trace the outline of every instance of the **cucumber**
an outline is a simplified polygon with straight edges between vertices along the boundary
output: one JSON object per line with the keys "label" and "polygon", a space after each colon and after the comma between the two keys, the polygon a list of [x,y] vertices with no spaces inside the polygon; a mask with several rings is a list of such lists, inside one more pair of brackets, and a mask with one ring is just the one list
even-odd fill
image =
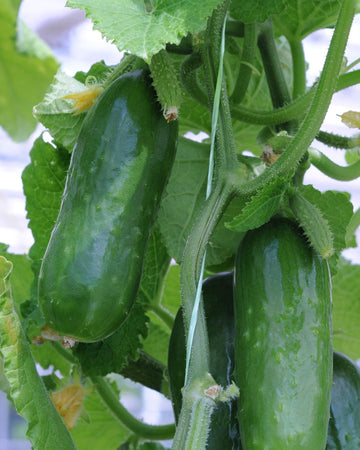
{"label": "cucumber", "polygon": [[343,354],[334,351],[333,360],[333,384],[331,396],[331,413],[329,423],[327,443],[326,450],[353,450],[360,449],[360,374],[359,369],[352,360]]}
{"label": "cucumber", "polygon": [[175,156],[178,132],[177,122],[167,123],[163,116],[148,74],[140,70],[120,76],[104,90],[86,116],[73,151],[59,214],[42,262],[39,279],[39,305],[48,325],[62,335],[84,342],[100,341],[115,332],[125,319],[137,295],[147,245],[163,192],[167,182]]}
{"label": "cucumber", "polygon": [[320,450],[325,448],[329,418],[332,377],[331,304],[331,290],[328,264],[309,247],[301,231],[291,222],[284,220],[273,220],[260,228],[247,233],[238,250],[235,265],[234,300],[236,338],[235,343],[235,379],[240,390],[238,405],[238,417],[243,448],[265,450],[299,449]]}
{"label": "cucumber", "polygon": [[[225,388],[233,380],[232,375],[234,367],[234,340],[233,299],[233,273],[227,272],[209,277],[204,281],[202,291],[207,326],[209,333],[210,372],[218,384]],[[176,316],[169,344],[168,365],[169,385],[174,414],[177,422],[181,410],[182,398],[181,390],[184,384],[186,350],[185,333],[181,308]],[[219,403],[212,414],[210,431],[206,448],[210,450],[239,450],[241,446],[236,416],[236,400],[226,403]]]}

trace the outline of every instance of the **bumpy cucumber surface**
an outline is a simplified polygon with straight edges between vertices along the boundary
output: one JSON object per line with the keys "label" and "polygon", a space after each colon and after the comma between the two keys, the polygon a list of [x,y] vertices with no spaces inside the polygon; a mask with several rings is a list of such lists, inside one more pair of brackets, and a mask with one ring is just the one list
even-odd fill
{"label": "bumpy cucumber surface", "polygon": [[319,450],[325,449],[329,417],[332,376],[331,309],[331,293],[328,264],[309,247],[301,233],[292,223],[282,220],[273,220],[259,229],[248,232],[239,248],[236,261],[234,290],[236,339],[235,344],[235,378],[240,391],[238,413],[243,449],[276,450],[285,449],[298,450],[310,449]]}
{"label": "bumpy cucumber surface", "polygon": [[[233,299],[233,274],[229,272],[215,275],[206,279],[203,284],[202,292],[209,338],[210,364],[210,371],[217,383],[224,387],[231,383],[234,366],[234,336]],[[185,374],[185,362],[186,352],[185,333],[181,308],[176,317],[171,336],[169,347],[168,364],[169,384],[174,413],[177,421],[181,409],[182,399],[181,390],[184,384]],[[236,417],[236,401],[218,404],[212,414],[210,432],[206,448],[210,450],[239,450],[241,446]]]}
{"label": "bumpy cucumber surface", "polygon": [[163,192],[169,176],[175,155],[178,131],[176,122],[168,124],[163,116],[147,73],[143,71],[137,71],[120,76],[101,94],[85,119],[73,152],[60,211],[42,263],[39,281],[39,301],[42,312],[49,325],[61,334],[85,342],[94,342],[105,338],[113,333],[125,319],[135,299],[140,281],[145,251]]}
{"label": "bumpy cucumber surface", "polygon": [[333,360],[333,384],[331,396],[331,411],[329,423],[328,436],[326,450],[353,450],[360,449],[360,374],[359,369],[351,359],[340,353],[334,351]]}

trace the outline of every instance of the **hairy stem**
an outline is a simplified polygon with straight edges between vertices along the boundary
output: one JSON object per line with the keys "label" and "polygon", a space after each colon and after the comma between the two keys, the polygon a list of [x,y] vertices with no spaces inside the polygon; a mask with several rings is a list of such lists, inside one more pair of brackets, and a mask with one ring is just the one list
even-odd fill
{"label": "hairy stem", "polygon": [[[307,93],[297,98],[289,104],[271,111],[260,111],[249,108],[242,105],[231,105],[231,113],[233,118],[247,123],[270,126],[280,124],[288,120],[297,119],[302,119],[306,113],[314,97],[316,90],[317,82]],[[335,92],[337,92],[360,83],[360,70],[350,72],[340,75],[336,85]]]}
{"label": "hairy stem", "polygon": [[90,377],[97,391],[104,402],[117,419],[125,426],[134,433],[142,438],[160,440],[170,439],[174,436],[175,430],[175,424],[163,425],[150,425],[143,422],[134,417],[120,402],[112,389],[104,378],[100,377]]}

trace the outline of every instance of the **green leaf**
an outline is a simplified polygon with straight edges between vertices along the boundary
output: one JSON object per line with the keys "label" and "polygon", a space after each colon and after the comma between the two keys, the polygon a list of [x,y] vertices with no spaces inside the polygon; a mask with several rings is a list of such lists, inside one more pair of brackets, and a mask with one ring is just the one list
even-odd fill
{"label": "green leaf", "polygon": [[[32,112],[33,106],[42,98],[58,67],[57,63],[43,42],[20,23],[17,30],[17,18],[19,2],[12,2],[8,0],[0,3],[0,59],[1,63],[0,72],[0,124],[15,141],[25,141],[36,127],[36,121],[33,117]],[[17,47],[17,34],[19,34],[19,42]]]}
{"label": "green leaf", "polygon": [[289,0],[233,0],[231,4],[230,11],[231,15],[234,19],[239,20],[245,23],[263,22],[271,16],[271,15],[279,13],[284,7]]}
{"label": "green leaf", "polygon": [[[170,336],[170,329],[164,328],[163,324],[156,323],[154,319],[149,322],[149,328],[147,337],[143,344],[143,350],[154,358],[161,362],[167,367],[167,355]],[[150,313],[150,318],[152,315]]]}
{"label": "green leaf", "polygon": [[36,140],[30,153],[31,162],[24,170],[22,175],[23,187],[26,198],[26,203],[27,217],[29,220],[29,227],[31,230],[35,241],[30,250],[30,257],[34,260],[41,260],[44,254],[54,225],[59,211],[62,196],[65,185],[66,175],[70,158],[67,152],[61,149],[54,148],[51,144],[44,142],[42,135]]}
{"label": "green leaf", "polygon": [[83,407],[86,414],[81,415],[76,425],[71,432],[73,438],[79,450],[99,449],[114,450],[118,449],[121,444],[127,440],[131,433],[128,429],[121,424],[113,415],[103,402],[96,391],[85,396]]}
{"label": "green leaf", "polygon": [[152,0],[148,1],[128,0],[119,1],[113,0],[104,0],[100,2],[96,0],[68,0],[66,6],[86,10],[86,16],[92,20],[95,29],[100,31],[106,39],[115,43],[120,51],[124,50],[141,57],[149,63],[152,55],[164,48],[166,43],[179,43],[182,37],[192,32],[201,30],[205,28],[207,18],[211,15],[212,11],[220,2],[219,0],[208,0],[204,2],[196,2],[189,0],[182,1],[174,0]]}
{"label": "green leaf", "polygon": [[202,204],[205,200],[205,189],[207,176],[209,152],[209,145],[196,142],[186,139],[179,139],[176,159],[171,174],[170,179],[163,197],[158,216],[158,222],[160,230],[169,253],[177,262],[181,262],[182,254],[186,241],[191,229],[192,218],[194,214],[197,214]]}
{"label": "green leaf", "polygon": [[[209,145],[182,138],[179,141],[176,159],[172,171],[169,182],[163,197],[158,217],[158,225],[168,252],[170,256],[180,263],[186,242],[195,216],[200,210],[205,199],[205,195],[208,167]],[[239,211],[239,205],[240,201],[236,199],[228,208],[224,218],[220,222],[210,240],[206,263],[211,266],[220,264],[234,254],[242,236],[238,233],[225,228],[223,220],[230,221],[235,213]]]}
{"label": "green leaf", "polygon": [[167,274],[162,295],[161,303],[169,312],[175,316],[181,304],[180,285],[180,265],[171,265]]}
{"label": "green leaf", "polygon": [[243,232],[260,227],[271,219],[271,217],[277,213],[287,185],[282,179],[275,179],[272,183],[265,185],[263,189],[256,194],[245,206],[241,211],[241,213],[225,224],[230,229],[236,231]]}
{"label": "green leaf", "polygon": [[126,363],[128,357],[134,359],[138,356],[137,350],[142,347],[142,341],[146,338],[148,330],[147,326],[148,320],[143,307],[139,303],[135,303],[128,316],[120,327],[113,335],[102,341],[88,344],[80,343],[73,349],[73,353],[80,361],[83,373],[88,376],[103,376],[112,372],[118,373]]}
{"label": "green leaf", "polygon": [[165,246],[162,242],[160,233],[155,229],[154,229],[151,236],[146,253],[143,271],[141,279],[141,282],[137,298],[138,301],[145,305],[149,305],[153,304],[156,305],[160,303],[161,292],[164,279],[169,267],[170,259]]}
{"label": "green leaf", "polygon": [[273,21],[279,31],[290,41],[300,41],[314,31],[334,25],[336,21],[342,1],[340,0],[287,0],[281,12],[273,17]]}
{"label": "green leaf", "polygon": [[354,360],[360,359],[360,266],[347,264],[340,268],[332,280],[333,300],[333,327],[334,333],[333,338],[334,348],[338,351],[344,353]]}
{"label": "green leaf", "polygon": [[343,250],[347,247],[346,236],[347,228],[353,213],[353,207],[348,193],[335,191],[327,191],[322,193],[314,188],[310,185],[305,185],[300,190],[301,194],[311,203],[318,207],[329,224],[333,237],[334,255],[328,260],[333,274],[336,270],[337,261],[342,250]]}
{"label": "green leaf", "polygon": [[7,246],[0,244],[0,254],[13,263],[13,269],[11,278],[12,280],[11,284],[12,288],[12,296],[15,303],[15,307],[18,313],[18,306],[30,297],[30,289],[33,279],[33,274],[31,268],[31,261],[26,254],[21,255],[8,253],[6,250]]}
{"label": "green leaf", "polygon": [[85,117],[84,113],[76,115],[73,112],[73,101],[62,97],[68,94],[81,92],[87,89],[85,85],[61,71],[58,71],[53,80],[45,96],[41,102],[34,107],[34,115],[49,131],[51,135],[57,143],[61,145],[71,152],[74,146],[80,130],[81,125]]}
{"label": "green leaf", "polygon": [[56,74],[45,96],[40,103],[34,107],[34,115],[49,131],[55,142],[65,148],[71,153],[75,144],[83,121],[86,115],[85,113],[75,114],[73,108],[74,104],[74,100],[63,98],[67,95],[82,92],[87,90],[86,81],[89,76],[95,77],[96,83],[100,84],[104,83],[107,78],[114,70],[114,66],[107,66],[102,60],[92,65],[87,73],[81,71],[76,73],[74,77],[69,76],[60,70]]}
{"label": "green leaf", "polygon": [[31,354],[30,346],[23,332],[18,316],[15,312],[11,295],[9,278],[12,270],[12,263],[0,255],[0,354],[4,362],[4,372],[9,383],[11,399],[19,414],[25,418],[29,423],[27,435],[35,448],[53,448],[66,450],[75,449],[75,446],[68,431],[50,399],[43,383],[37,372],[35,364]]}

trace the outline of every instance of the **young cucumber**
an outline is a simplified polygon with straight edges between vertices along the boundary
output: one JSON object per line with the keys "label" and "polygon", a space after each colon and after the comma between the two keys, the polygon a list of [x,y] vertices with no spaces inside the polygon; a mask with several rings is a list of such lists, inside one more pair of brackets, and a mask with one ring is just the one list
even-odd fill
{"label": "young cucumber", "polygon": [[238,250],[236,262],[234,290],[235,324],[236,335],[235,346],[235,379],[240,390],[238,413],[243,448],[247,450],[261,450],[300,449],[323,450],[326,444],[330,407],[330,398],[332,379],[331,306],[331,293],[328,264],[310,248],[300,231],[291,223],[284,220],[273,220],[262,227],[247,233]]}
{"label": "young cucumber", "polygon": [[[217,383],[224,387],[228,386],[232,380],[234,353],[234,340],[233,299],[233,274],[229,272],[215,275],[206,279],[203,284],[202,292],[207,326],[209,333],[210,371]],[[176,317],[171,336],[169,347],[168,362],[169,384],[174,412],[176,421],[181,411],[182,397],[181,390],[184,384],[186,348],[182,310],[180,309]],[[236,417],[236,400],[226,403],[218,403],[211,417],[211,427],[206,448],[208,450],[228,449],[239,450],[241,446]]]}
{"label": "young cucumber", "polygon": [[101,94],[85,119],[73,152],[60,211],[42,263],[39,281],[39,301],[41,310],[49,325],[59,333],[79,341],[90,342],[101,340],[112,334],[125,319],[135,299],[139,285],[146,248],[162,195],[174,160],[178,135],[177,122],[167,123],[163,116],[147,73],[142,70],[120,76]]}

